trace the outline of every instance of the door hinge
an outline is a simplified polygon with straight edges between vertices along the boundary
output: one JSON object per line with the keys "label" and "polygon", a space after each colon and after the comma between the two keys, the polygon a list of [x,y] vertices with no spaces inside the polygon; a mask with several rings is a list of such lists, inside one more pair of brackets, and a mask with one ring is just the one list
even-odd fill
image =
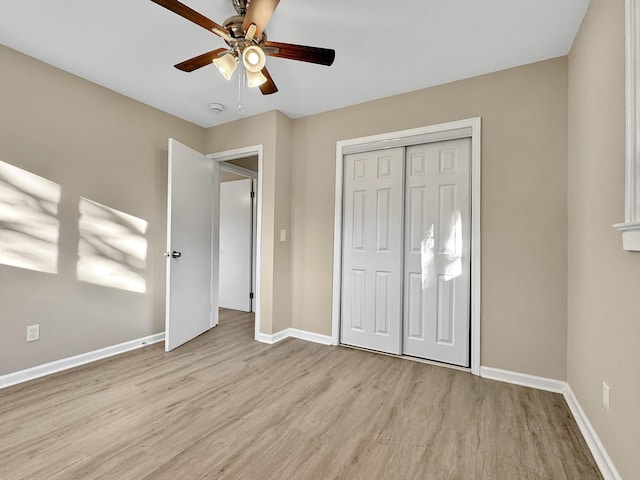
{"label": "door hinge", "polygon": [[254,297],[254,293],[252,292],[251,291],[249,295],[250,299],[253,299]]}
{"label": "door hinge", "polygon": [[250,194],[250,196],[252,199],[255,198],[255,193],[253,190]]}

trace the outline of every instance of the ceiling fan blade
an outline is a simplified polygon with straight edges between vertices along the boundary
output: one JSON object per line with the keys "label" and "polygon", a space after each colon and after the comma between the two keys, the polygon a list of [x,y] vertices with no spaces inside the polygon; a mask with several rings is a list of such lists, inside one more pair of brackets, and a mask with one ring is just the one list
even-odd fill
{"label": "ceiling fan blade", "polygon": [[191,72],[195,70],[205,66],[210,65],[215,58],[218,58],[219,54],[228,51],[224,48],[220,48],[215,50],[211,51],[190,59],[175,65],[175,69],[176,68],[185,72]]}
{"label": "ceiling fan blade", "polygon": [[198,25],[209,31],[217,34],[223,36],[215,30],[217,30],[226,34],[226,30],[220,25],[185,5],[176,0],[150,0],[153,2],[168,9],[169,10]]}
{"label": "ceiling fan blade", "polygon": [[266,41],[261,44],[266,55],[270,56],[290,59],[329,66],[333,64],[335,57],[335,50],[331,49],[322,48],[276,42]]}
{"label": "ceiling fan blade", "polygon": [[269,95],[277,92],[278,89],[268,71],[265,66],[262,70],[262,74],[267,78],[267,82],[259,86],[260,90],[263,95]]}
{"label": "ceiling fan blade", "polygon": [[279,2],[279,0],[251,0],[248,7],[243,24],[243,29],[246,33],[252,23],[256,25],[256,31],[254,35],[255,38],[259,38],[262,34],[264,30]]}

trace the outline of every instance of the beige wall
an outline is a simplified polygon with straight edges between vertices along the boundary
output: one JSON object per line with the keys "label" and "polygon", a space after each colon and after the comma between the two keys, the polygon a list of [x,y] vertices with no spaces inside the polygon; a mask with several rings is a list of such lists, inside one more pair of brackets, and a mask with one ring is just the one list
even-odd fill
{"label": "beige wall", "polygon": [[[623,220],[624,142],[624,0],[593,0],[568,58],[551,60],[296,120],[275,111],[205,130],[0,46],[0,160],[55,182],[61,187],[58,274],[48,274],[0,265],[0,375],[163,331],[164,325],[164,264],[167,137],[172,137],[206,154],[263,143],[262,332],[270,334],[291,326],[326,335],[331,334],[335,153],[336,141],[478,116],[482,117],[482,365],[568,381],[624,478],[640,478],[639,352],[640,309],[636,293],[640,278],[640,254],[622,251],[620,234],[610,226]],[[148,221],[147,292],[138,294],[78,281],[76,275],[78,240],[78,203],[81,196]],[[40,323],[41,341],[25,344],[25,326]],[[611,386],[611,413],[606,413],[601,403],[602,380]],[[281,228],[287,230],[287,242],[279,242]]]}
{"label": "beige wall", "polygon": [[[164,331],[164,247],[166,236],[166,172],[167,140],[170,136],[201,151],[204,147],[204,130],[198,127],[8,49],[0,46],[0,160],[57,183],[62,188],[58,216],[59,225],[59,274],[41,273],[0,264],[0,375]],[[81,196],[148,221],[146,237],[148,244],[147,265],[145,271],[146,293],[135,293],[78,281],[76,274],[78,255],[78,204]],[[26,344],[25,339],[26,325],[40,324],[40,341]]]}
{"label": "beige wall", "polygon": [[246,179],[247,177],[229,172],[225,171],[220,171],[219,178],[221,183],[229,182],[233,181],[242,180]]}
{"label": "beige wall", "polygon": [[292,210],[293,266],[293,327],[331,335],[331,315],[334,207],[335,157],[336,141],[473,117],[482,116],[482,348],[482,365],[559,379],[565,379],[566,329],[566,240],[567,70],[566,57],[547,61],[296,120],[293,129]]}
{"label": "beige wall", "polygon": [[254,154],[253,156],[242,158],[230,160],[225,163],[231,164],[257,172],[258,170],[258,156]]}
{"label": "beige wall", "polygon": [[288,296],[290,289],[290,242],[279,242],[280,229],[284,228],[288,230],[290,214],[289,198],[290,140],[291,120],[281,113],[274,111],[207,129],[205,146],[207,153],[214,153],[262,144],[263,148],[262,180],[263,184],[262,205],[260,312],[260,325],[262,333],[270,334],[288,327],[291,323]]}
{"label": "beige wall", "polygon": [[[569,268],[568,310],[568,381],[624,479],[640,479],[640,347],[640,304],[638,293],[640,282],[640,253],[624,252],[621,247],[621,235],[610,226],[624,220],[624,0],[593,0],[569,55],[569,196],[568,262]],[[611,408],[608,414],[602,404],[602,381],[607,382],[611,389]]]}
{"label": "beige wall", "polygon": [[[331,333],[335,155],[336,141],[478,116],[482,117],[482,365],[568,381],[624,478],[640,478],[637,448],[640,443],[640,358],[637,341],[640,337],[640,305],[636,299],[640,275],[640,254],[622,251],[620,234],[610,227],[623,219],[624,144],[624,0],[593,0],[568,58],[551,60],[295,120],[275,111],[205,130],[0,46],[0,160],[57,183],[62,192],[57,219],[60,225],[58,274],[48,274],[0,265],[0,375],[163,331],[164,325],[164,264],[167,137],[172,137],[207,154],[262,143],[263,147],[262,333],[274,333],[290,326],[327,335]],[[146,293],[133,293],[78,281],[76,274],[78,250],[78,203],[81,196],[148,221],[147,242]],[[41,341],[27,344],[24,340],[26,325],[40,323]],[[602,380],[611,385],[611,412],[607,413],[601,405]],[[287,242],[280,242],[280,229],[287,229]]]}
{"label": "beige wall", "polygon": [[[291,182],[292,160],[291,146],[293,121],[283,114],[277,111],[276,122],[276,172],[275,195],[276,208],[274,218],[274,263],[273,282],[278,287],[274,289],[273,296],[274,307],[273,312],[273,333],[277,332],[292,326],[291,309],[291,245],[294,240],[291,234]],[[285,230],[286,241],[281,241],[280,234],[281,230]]]}
{"label": "beige wall", "polygon": [[[249,157],[235,159],[224,162],[225,163],[238,166],[256,172],[258,171],[258,155],[254,155]],[[219,176],[221,183],[238,180],[246,179],[247,177],[243,175],[236,174],[226,171],[221,170]]]}
{"label": "beige wall", "polygon": [[[61,253],[61,274],[53,277],[4,266],[0,269],[15,301],[5,301],[2,319],[2,341],[12,345],[1,372],[11,371],[161,331],[164,312],[163,275],[164,224],[166,168],[166,139],[171,136],[207,154],[263,143],[262,333],[274,333],[290,326],[327,335],[331,334],[331,285],[336,141],[477,116],[483,117],[482,302],[482,365],[565,379],[566,313],[566,58],[552,60],[293,121],[276,111],[204,130],[4,48],[1,80],[8,114],[2,116],[2,159],[63,185]],[[77,240],[77,198],[82,195],[149,221],[148,293],[140,295],[78,283],[74,275]],[[21,341],[26,324],[41,323],[43,340],[28,345]],[[287,242],[279,242],[281,228],[287,230]]]}

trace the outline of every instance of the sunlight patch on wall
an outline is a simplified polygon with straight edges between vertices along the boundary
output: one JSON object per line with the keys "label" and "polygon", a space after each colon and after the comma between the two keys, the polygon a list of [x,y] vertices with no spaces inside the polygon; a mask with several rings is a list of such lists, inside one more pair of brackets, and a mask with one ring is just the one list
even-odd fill
{"label": "sunlight patch on wall", "polygon": [[79,203],[80,218],[79,223],[79,238],[77,276],[79,280],[95,284],[141,293],[146,291],[145,275],[147,252],[147,241],[145,237],[148,223],[144,220],[82,197]]}
{"label": "sunlight patch on wall", "polygon": [[61,196],[61,187],[56,183],[4,162],[0,161],[0,264],[48,273],[58,273],[58,244],[59,234],[58,207]]}

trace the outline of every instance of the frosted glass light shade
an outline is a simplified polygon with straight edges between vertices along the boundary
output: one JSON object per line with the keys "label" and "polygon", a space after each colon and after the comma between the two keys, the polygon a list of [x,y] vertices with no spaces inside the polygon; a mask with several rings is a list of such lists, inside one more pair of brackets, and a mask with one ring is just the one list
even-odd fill
{"label": "frosted glass light shade", "polygon": [[247,83],[248,87],[252,88],[253,87],[257,87],[265,83],[267,80],[266,76],[260,71],[254,72],[248,70],[246,71],[247,77]]}
{"label": "frosted glass light shade", "polygon": [[256,73],[261,71],[265,66],[266,58],[264,53],[260,47],[254,45],[247,47],[243,50],[242,55],[243,63],[247,71]]}
{"label": "frosted glass light shade", "polygon": [[238,62],[234,56],[230,54],[225,54],[224,56],[214,59],[213,62],[217,69],[220,73],[226,80],[230,80],[233,74],[237,67]]}

